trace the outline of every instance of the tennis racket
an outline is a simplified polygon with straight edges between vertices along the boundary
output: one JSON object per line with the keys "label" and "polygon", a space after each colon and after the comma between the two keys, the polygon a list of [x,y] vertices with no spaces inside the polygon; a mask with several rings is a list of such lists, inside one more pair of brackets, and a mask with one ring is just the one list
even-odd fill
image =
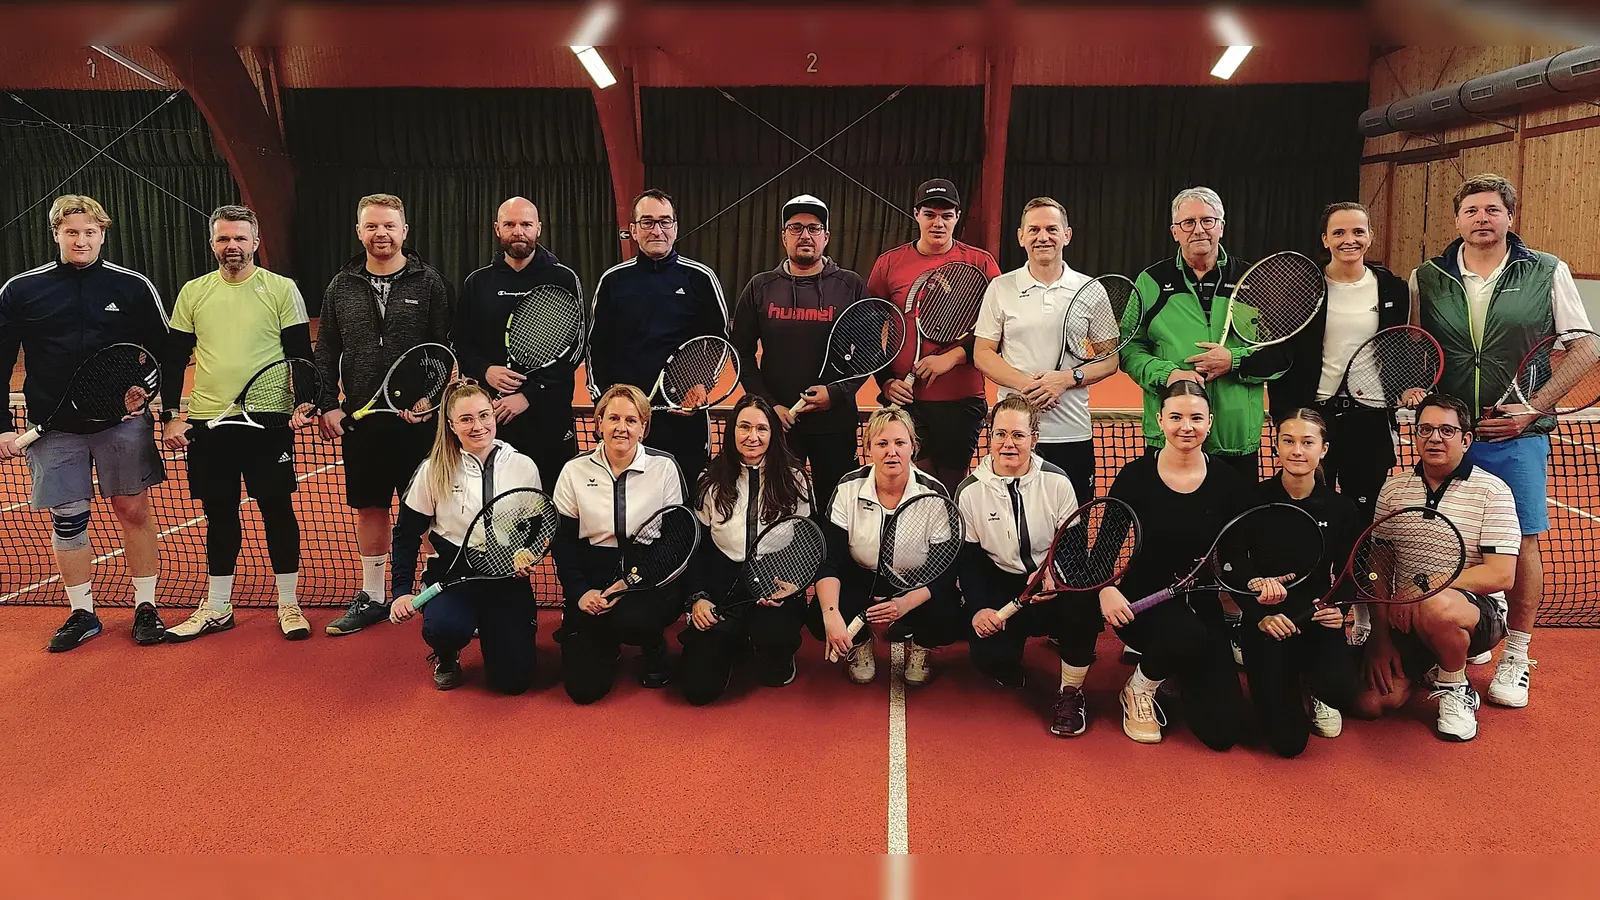
{"label": "tennis racket", "polygon": [[412,599],[412,608],[419,609],[448,587],[468,581],[505,579],[531,568],[546,556],[560,520],[555,505],[547,494],[534,488],[515,488],[496,495],[478,512],[469,525],[455,559],[447,570],[445,579],[426,587]]}
{"label": "tennis racket", "polygon": [[[950,262],[923,273],[913,284],[908,294],[909,305],[914,311],[918,335],[924,340],[939,345],[939,354],[961,343],[972,333],[989,280],[984,271],[967,262]],[[911,370],[904,378],[906,385],[911,386],[915,379],[915,366],[923,357],[922,341],[918,340]]]}
{"label": "tennis racket", "polygon": [[614,591],[609,588],[602,594],[605,600],[612,602],[626,594],[651,590],[669,584],[686,570],[701,540],[700,524],[695,512],[686,506],[674,505],[659,510],[643,523],[632,537],[622,542],[621,569],[617,580],[624,586]]}
{"label": "tennis racket", "polygon": [[358,421],[369,415],[380,413],[396,414],[406,411],[419,416],[429,414],[436,409],[456,367],[456,359],[448,347],[437,343],[425,343],[410,348],[391,365],[380,387],[364,406],[352,413],[351,418]]}
{"label": "tennis racket", "polygon": [[1304,255],[1293,251],[1282,251],[1269,256],[1251,266],[1238,281],[1229,300],[1223,332],[1230,330],[1251,347],[1264,347],[1288,340],[1307,326],[1321,307],[1326,294],[1325,274],[1322,267]]}
{"label": "tennis racket", "polygon": [[[1010,618],[1035,599],[1066,592],[1093,591],[1113,583],[1125,573],[1141,546],[1141,526],[1132,508],[1117,498],[1100,498],[1080,506],[1058,529],[1043,565],[1036,571],[1019,597],[996,610],[996,617],[1003,621]],[[1043,576],[1047,571],[1054,584],[1054,589],[1042,590]]]}
{"label": "tennis racket", "polygon": [[581,354],[585,332],[583,308],[577,296],[561,287],[552,285],[541,285],[536,287],[516,305],[507,320],[505,340],[508,361],[513,369],[524,375],[547,367],[562,359],[574,359]]}
{"label": "tennis racket", "polygon": [[1063,323],[1062,347],[1057,368],[1066,369],[1107,359],[1121,351],[1133,336],[1133,329],[1125,331],[1121,328],[1123,316],[1133,298],[1137,296],[1134,282],[1123,275],[1110,274],[1097,277],[1079,288],[1069,305]]}
{"label": "tennis racket", "polygon": [[1586,330],[1569,330],[1544,338],[1530,350],[1519,365],[1504,394],[1484,415],[1491,416],[1525,413],[1531,410],[1546,415],[1563,415],[1591,407],[1600,401],[1600,334]]}
{"label": "tennis racket", "polygon": [[[822,367],[818,377],[830,386],[842,384],[877,373],[889,365],[904,343],[906,325],[903,313],[891,303],[877,298],[867,298],[857,301],[840,313],[831,329]],[[797,415],[807,407],[803,397],[790,411]]]}
{"label": "tennis racket", "polygon": [[[930,584],[946,572],[959,556],[964,536],[962,520],[955,504],[939,494],[923,494],[905,502],[885,519],[882,525],[877,563],[869,599],[876,597],[879,582],[887,583],[896,597]],[[854,638],[867,623],[863,613],[855,617],[848,625],[848,635]],[[827,656],[829,662],[835,662],[840,657],[830,649]]]}
{"label": "tennis racket", "polygon": [[63,397],[49,417],[22,434],[15,441],[19,449],[29,446],[54,427],[73,417],[90,422],[118,422],[143,413],[160,390],[160,372],[156,357],[142,346],[131,343],[115,343],[101,349],[82,362],[73,374]]}
{"label": "tennis racket", "polygon": [[309,419],[318,395],[319,385],[316,369],[311,362],[300,358],[287,358],[264,366],[252,376],[238,396],[223,413],[206,423],[211,428],[227,425],[239,425],[260,428],[287,427],[296,412],[303,413]]}
{"label": "tennis racket", "polygon": [[1314,573],[1324,553],[1324,535],[1315,518],[1304,510],[1287,503],[1271,503],[1252,508],[1237,516],[1223,527],[1208,552],[1191,571],[1171,586],[1131,603],[1133,614],[1141,613],[1177,595],[1211,591],[1226,591],[1238,594],[1256,594],[1250,583],[1258,579],[1276,579],[1287,588],[1298,584]]}
{"label": "tennis racket", "polygon": [[1349,360],[1339,386],[1328,400],[1342,405],[1346,399],[1356,405],[1369,408],[1397,408],[1414,405],[1436,386],[1443,373],[1444,363],[1442,348],[1430,333],[1417,326],[1401,325],[1380,330],[1358,347]]}
{"label": "tennis racket", "polygon": [[819,526],[807,517],[792,515],[780,519],[767,526],[758,536],[738,578],[720,605],[716,605],[713,610],[718,619],[727,619],[732,614],[741,613],[762,600],[784,600],[803,592],[815,579],[827,552],[825,538]]}
{"label": "tennis racket", "polygon": [[1314,602],[1311,609],[1293,621],[1302,628],[1320,608],[1364,603],[1407,604],[1423,601],[1450,587],[1465,568],[1467,556],[1463,537],[1451,520],[1437,510],[1413,505],[1385,514],[1368,527],[1358,540],[1347,563],[1324,596]]}
{"label": "tennis racket", "polygon": [[727,340],[715,336],[699,336],[682,343],[665,362],[650,395],[653,410],[696,410],[716,405],[728,397],[738,384],[739,374],[738,354]]}

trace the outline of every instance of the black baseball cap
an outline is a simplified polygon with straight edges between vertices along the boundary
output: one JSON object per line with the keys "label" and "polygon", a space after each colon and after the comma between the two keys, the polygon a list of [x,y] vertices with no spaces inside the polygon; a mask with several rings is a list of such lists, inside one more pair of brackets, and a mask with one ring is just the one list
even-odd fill
{"label": "black baseball cap", "polygon": [[923,182],[917,189],[913,209],[925,206],[960,208],[961,202],[959,194],[954,184],[947,179],[937,178]]}
{"label": "black baseball cap", "polygon": [[802,194],[789,200],[783,207],[782,216],[785,223],[796,214],[808,213],[816,216],[823,225],[827,226],[829,214],[827,206],[821,199],[809,194]]}

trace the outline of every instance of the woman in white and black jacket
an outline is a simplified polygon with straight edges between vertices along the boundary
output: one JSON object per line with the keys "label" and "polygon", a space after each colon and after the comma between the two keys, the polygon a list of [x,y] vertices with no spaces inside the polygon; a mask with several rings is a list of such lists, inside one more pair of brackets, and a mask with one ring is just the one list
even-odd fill
{"label": "woman in white and black jacket", "polygon": [[[1323,213],[1321,240],[1332,256],[1325,269],[1327,300],[1310,325],[1292,341],[1292,366],[1273,384],[1269,398],[1274,422],[1300,407],[1313,407],[1328,422],[1329,453],[1323,464],[1326,480],[1355,502],[1365,521],[1370,522],[1380,488],[1395,463],[1392,411],[1358,406],[1347,398],[1331,400],[1356,349],[1380,329],[1407,324],[1411,299],[1407,283],[1384,267],[1365,261],[1372,237],[1368,211],[1359,203],[1343,202],[1330,205]],[[1419,401],[1423,390],[1414,392]]]}
{"label": "woman in white and black jacket", "polygon": [[[412,617],[416,566],[423,533],[427,532],[436,555],[431,558],[422,582],[430,584],[442,580],[455,557],[469,527],[488,499],[513,488],[541,488],[540,474],[532,460],[496,438],[496,423],[490,395],[475,382],[465,381],[448,387],[442,403],[445,414],[438,424],[432,450],[418,468],[403,499],[393,536],[392,578],[396,598],[390,608],[390,621],[399,623]],[[471,580],[447,587],[422,609],[422,635],[433,651],[435,687],[448,691],[462,682],[459,654],[477,632],[489,687],[506,694],[521,694],[531,686],[535,675],[537,623],[535,597],[527,579]]]}
{"label": "woman in white and black jacket", "polygon": [[994,612],[1019,596],[1050,550],[1054,535],[1079,505],[1067,473],[1032,451],[1038,435],[1039,409],[1017,393],[998,402],[989,415],[990,452],[960,485],[955,498],[967,533],[959,566],[960,587],[972,629],[969,648],[974,666],[1004,686],[1018,689],[1024,685],[1023,650],[1028,636],[1053,636],[1061,647],[1061,686],[1050,729],[1059,736],[1077,736],[1087,728],[1082,685],[1094,657],[1094,642],[1104,626],[1094,593],[1063,594],[1028,605],[1007,621],[998,619]]}
{"label": "woman in white and black jacket", "polygon": [[732,602],[748,601],[746,595],[728,597],[758,536],[765,527],[788,515],[810,515],[810,488],[804,472],[796,464],[783,438],[782,422],[771,405],[759,396],[747,394],[733,407],[721,450],[700,478],[695,497],[700,519],[709,527],[709,538],[701,541],[690,580],[696,592],[691,598],[690,625],[679,635],[683,648],[679,678],[685,698],[695,706],[712,703],[725,692],[736,660],[747,645],[753,652],[760,682],[775,688],[789,684],[795,677],[794,655],[799,650],[807,603],[806,584],[798,584],[790,595],[778,600],[759,600],[723,614],[718,608],[727,598]]}
{"label": "woman in white and black jacket", "polygon": [[[932,679],[927,650],[955,642],[966,633],[955,584],[957,567],[952,566],[930,586],[879,599],[892,588],[875,577],[882,529],[888,516],[909,500],[928,493],[947,495],[940,481],[911,464],[917,449],[916,429],[909,414],[897,405],[876,410],[867,423],[865,437],[869,464],[845,476],[834,491],[821,524],[830,550],[816,585],[816,603],[807,627],[833,651],[848,658],[848,677],[857,684],[871,683],[876,673],[872,625],[888,625],[887,640],[906,643],[905,683],[918,686]],[[851,642],[847,624],[860,614],[868,621]]]}
{"label": "woman in white and black jacket", "polygon": [[604,392],[595,406],[596,449],[567,462],[558,479],[552,496],[561,518],[553,547],[556,571],[564,593],[563,624],[557,636],[563,648],[561,674],[566,693],[579,705],[602,699],[613,686],[621,643],[637,646],[641,649],[641,686],[661,688],[671,681],[664,630],[684,613],[683,582],[612,598],[605,596],[621,590],[619,540],[626,540],[661,508],[685,503],[687,491],[678,465],[670,454],[640,445],[652,420],[650,404],[639,388],[621,383]]}

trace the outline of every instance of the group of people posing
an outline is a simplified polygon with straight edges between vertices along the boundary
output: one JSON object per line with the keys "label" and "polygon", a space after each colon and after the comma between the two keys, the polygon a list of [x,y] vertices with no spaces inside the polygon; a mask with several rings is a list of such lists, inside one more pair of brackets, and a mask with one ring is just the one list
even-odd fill
{"label": "group of people posing", "polygon": [[[545,284],[586,297],[575,274],[544,247],[537,207],[520,197],[500,205],[493,226],[502,252],[455,290],[407,245],[402,200],[376,193],[357,204],[359,251],[327,285],[314,349],[304,302],[293,281],[256,266],[259,225],[245,206],[217,208],[209,231],[218,269],[184,285],[170,314],[149,279],[99,256],[110,216],[91,197],[58,197],[49,216],[60,257],[0,286],[0,364],[23,348],[29,409],[55,409],[77,363],[110,342],[138,342],[163,356],[161,411],[109,425],[66,421],[22,451],[8,409],[0,426],[0,459],[27,455],[35,508],[50,510],[53,544],[72,612],[49,646],[65,652],[98,634],[87,529],[95,484],[120,522],[135,599],[133,635],[137,643],[182,642],[231,628],[241,480],[261,511],[285,638],[311,636],[299,604],[293,425],[312,424],[342,445],[347,503],[356,510],[362,588],[325,631],[338,636],[420,615],[437,688],[462,683],[461,652],[476,635],[490,688],[520,694],[534,680],[537,619],[527,579],[455,583],[419,610],[412,605],[423,538],[433,551],[421,581],[441,581],[475,514],[497,493],[524,486],[548,491],[561,515],[552,553],[563,596],[560,679],[574,702],[595,703],[614,685],[624,645],[639,647],[638,680],[649,688],[677,682],[691,704],[713,703],[747,657],[762,685],[790,684],[804,629],[825,643],[857,684],[875,679],[874,630],[905,646],[904,681],[917,686],[933,678],[928,650],[967,641],[975,667],[1007,687],[1022,687],[1025,639],[1048,635],[1061,649],[1060,681],[1049,730],[1072,737],[1089,725],[1083,686],[1106,621],[1139,661],[1120,694],[1124,732],[1140,743],[1161,740],[1165,703],[1180,695],[1185,722],[1206,745],[1225,750],[1246,734],[1252,701],[1272,749],[1295,756],[1313,733],[1337,735],[1341,712],[1369,717],[1404,704],[1418,685],[1439,701],[1438,734],[1454,741],[1475,737],[1478,701],[1465,667],[1505,641],[1488,697],[1507,707],[1528,703],[1531,630],[1542,590],[1537,537],[1545,528],[1546,423],[1526,416],[1481,416],[1529,347],[1550,333],[1589,326],[1567,265],[1526,247],[1510,229],[1517,195],[1502,177],[1476,177],[1455,198],[1461,238],[1405,281],[1366,259],[1372,225],[1359,203],[1333,204],[1322,217],[1328,295],[1318,318],[1290,343],[1250,351],[1222,329],[1228,299],[1247,263],[1223,250],[1224,204],[1209,188],[1185,189],[1171,204],[1176,255],[1139,272],[1132,338],[1118,358],[1059,367],[1063,318],[1086,277],[1064,263],[1073,232],[1062,204],[1044,197],[1026,204],[1016,236],[1029,261],[1003,274],[987,252],[954,239],[962,204],[955,184],[940,178],[921,184],[911,205],[919,237],[880,256],[865,280],[828,258],[829,207],[811,194],[789,200],[778,218],[784,261],[750,280],[730,311],[715,271],[676,252],[678,210],[668,194],[649,189],[634,200],[630,233],[640,252],[604,273],[592,293],[587,347],[531,375],[507,366],[505,324],[513,308]],[[1097,490],[1087,387],[1121,369],[1143,389],[1146,454],[1121,469],[1107,492],[1131,505],[1144,527],[1143,547],[1118,585],[1032,603],[1007,621],[996,616],[1043,562],[1057,528]],[[1469,564],[1450,590],[1372,618],[1366,641],[1352,649],[1342,614],[1320,611],[1303,632],[1293,620],[1322,593],[1373,515],[1415,504],[1439,508],[1463,531]],[[1193,595],[1134,616],[1128,604],[1186,574],[1232,515],[1270,499],[1310,510],[1329,536],[1320,572],[1292,590],[1251,597]],[[1416,409],[1417,468],[1394,477],[1396,424],[1391,411],[1352,408],[1334,396],[1351,353],[1378,329],[1411,321],[1428,328],[1446,350],[1444,380]],[[190,491],[205,509],[208,593],[185,621],[167,628],[154,607],[159,552],[146,489],[165,477],[161,446],[187,450]],[[958,564],[929,586],[895,596],[873,578],[885,516],[926,492],[952,497],[963,518],[966,544]],[[913,322],[897,359],[876,378],[879,406],[861,431],[854,383],[817,383],[833,317],[863,296],[891,301]],[[679,343],[706,334],[729,337],[740,355],[743,394],[714,449],[707,410],[653,412],[644,392]],[[813,516],[830,548],[813,589],[719,613],[761,527],[787,515]],[[622,546],[657,509],[677,503],[697,509],[707,533],[687,574],[661,588],[612,596]],[[908,289],[924,271],[959,259],[991,277],[972,339],[947,350],[919,340]],[[287,428],[208,428],[257,369],[288,356],[315,360],[320,399]],[[460,367],[435,414],[352,417],[403,351],[428,341],[451,345]],[[579,456],[570,393],[581,362],[594,400],[594,449]],[[1279,472],[1258,485],[1268,382]],[[190,359],[196,368],[187,405],[180,401]],[[1247,701],[1234,668],[1241,656],[1251,690]],[[984,379],[997,383],[1002,398],[990,409]],[[984,427],[990,451],[970,468]]]}

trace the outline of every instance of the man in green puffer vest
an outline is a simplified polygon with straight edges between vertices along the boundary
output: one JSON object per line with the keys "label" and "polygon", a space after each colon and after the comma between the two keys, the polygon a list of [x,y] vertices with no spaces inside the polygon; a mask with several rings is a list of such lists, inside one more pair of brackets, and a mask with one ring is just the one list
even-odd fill
{"label": "man in green puffer vest", "polygon": [[[1456,223],[1460,236],[1439,256],[1422,264],[1411,276],[1414,319],[1437,338],[1445,352],[1445,369],[1438,391],[1465,399],[1474,410],[1483,412],[1465,460],[1503,479],[1513,491],[1522,535],[1515,584],[1508,593],[1507,637],[1502,657],[1488,692],[1492,703],[1520,708],[1528,703],[1531,632],[1544,591],[1538,538],[1549,526],[1546,504],[1549,436],[1555,422],[1529,414],[1505,414],[1494,408],[1522,359],[1536,343],[1554,333],[1591,328],[1570,268],[1555,256],[1529,249],[1511,229],[1518,199],[1513,184],[1499,175],[1483,174],[1466,181],[1454,195]],[[1464,673],[1439,673],[1441,680],[1464,680]]]}

